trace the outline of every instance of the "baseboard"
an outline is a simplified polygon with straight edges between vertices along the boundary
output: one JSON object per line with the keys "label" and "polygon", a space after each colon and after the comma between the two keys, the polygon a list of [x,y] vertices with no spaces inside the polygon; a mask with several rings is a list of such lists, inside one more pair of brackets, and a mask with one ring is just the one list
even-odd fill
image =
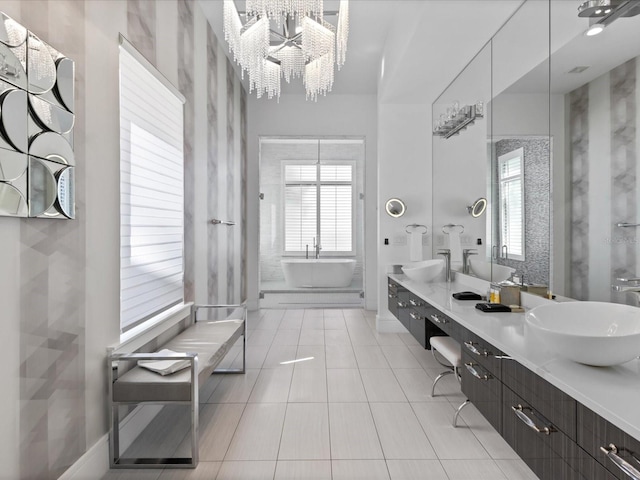
{"label": "baseboard", "polygon": [[108,449],[108,433],[102,437],[79,459],[59,477],[59,480],[93,480],[101,478],[107,474],[109,470]]}
{"label": "baseboard", "polygon": [[[108,473],[109,469],[109,436],[107,433],[97,441],[88,451],[60,476],[58,480],[94,480],[102,477]],[[126,451],[133,442],[151,422],[162,409],[162,405],[140,405],[122,420],[120,428],[120,439],[121,451]]]}
{"label": "baseboard", "polygon": [[383,333],[406,333],[408,332],[404,326],[400,322],[400,321],[393,317],[389,318],[384,318],[377,315],[376,318],[376,331]]}

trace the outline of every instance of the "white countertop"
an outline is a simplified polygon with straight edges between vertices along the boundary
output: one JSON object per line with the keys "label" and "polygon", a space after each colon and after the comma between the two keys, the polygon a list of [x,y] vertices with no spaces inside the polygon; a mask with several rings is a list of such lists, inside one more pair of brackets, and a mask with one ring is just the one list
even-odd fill
{"label": "white countertop", "polygon": [[475,308],[476,301],[459,301],[452,298],[454,292],[472,290],[483,295],[487,293],[459,281],[448,284],[444,282],[432,283],[420,283],[412,281],[402,274],[388,274],[388,276],[462,325],[511,357],[636,439],[640,440],[640,360],[635,359],[622,365],[611,367],[591,367],[561,358],[548,350],[535,338],[526,334],[523,313],[484,313]]}

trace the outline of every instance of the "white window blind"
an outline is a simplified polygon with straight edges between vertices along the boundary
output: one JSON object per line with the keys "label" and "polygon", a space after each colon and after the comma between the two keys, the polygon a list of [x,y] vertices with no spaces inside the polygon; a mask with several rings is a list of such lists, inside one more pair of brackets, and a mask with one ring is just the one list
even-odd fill
{"label": "white window blind", "polygon": [[184,215],[183,156],[183,101],[151,71],[152,67],[134,57],[135,52],[120,46],[120,122],[121,256],[120,261],[121,283],[121,331],[127,330],[166,308],[183,301],[183,219]]}
{"label": "white window blind", "polygon": [[500,251],[507,254],[508,258],[516,260],[525,260],[524,246],[524,153],[522,147],[499,157],[498,165],[499,171],[500,224],[501,246],[506,246],[506,252]]}
{"label": "white window blind", "polygon": [[353,163],[343,163],[335,162],[326,164],[284,164],[285,216],[285,253],[305,252],[308,244],[310,251],[316,241],[322,248],[324,254],[353,254],[353,249],[354,167]]}

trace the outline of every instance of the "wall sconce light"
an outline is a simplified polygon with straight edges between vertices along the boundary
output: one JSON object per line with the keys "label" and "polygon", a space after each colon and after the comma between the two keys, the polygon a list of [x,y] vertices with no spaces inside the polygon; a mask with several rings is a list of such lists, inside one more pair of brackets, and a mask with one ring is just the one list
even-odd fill
{"label": "wall sconce light", "polygon": [[441,114],[439,120],[434,123],[433,132],[434,136],[440,136],[444,138],[449,138],[474,123],[475,119],[483,117],[484,109],[483,102],[479,100],[476,104],[459,107],[458,102],[455,102],[452,106],[448,107],[446,113]]}

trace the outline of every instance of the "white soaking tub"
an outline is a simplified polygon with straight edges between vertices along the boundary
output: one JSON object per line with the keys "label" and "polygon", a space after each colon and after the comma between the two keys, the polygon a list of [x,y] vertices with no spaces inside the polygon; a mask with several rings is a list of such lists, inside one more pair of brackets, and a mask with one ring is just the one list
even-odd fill
{"label": "white soaking tub", "polygon": [[352,281],[355,264],[355,259],[328,258],[314,259],[296,259],[282,259],[281,262],[286,282],[290,287],[320,287],[324,288],[339,287],[348,287]]}

